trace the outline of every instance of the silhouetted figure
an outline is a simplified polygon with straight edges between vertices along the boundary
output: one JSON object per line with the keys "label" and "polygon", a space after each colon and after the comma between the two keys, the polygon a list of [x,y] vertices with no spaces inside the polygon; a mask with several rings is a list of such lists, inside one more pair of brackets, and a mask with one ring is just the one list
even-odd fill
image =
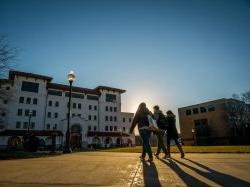
{"label": "silhouetted figure", "polygon": [[173,139],[179,150],[181,154],[181,158],[184,158],[185,155],[183,151],[182,147],[178,141],[178,133],[176,127],[176,121],[175,116],[171,110],[170,110],[168,111],[167,112],[167,118],[166,116],[167,124],[168,124],[167,127],[167,148],[169,158],[171,154],[170,151],[170,140]]}
{"label": "silhouetted figure", "polygon": [[152,117],[152,114],[146,106],[146,104],[145,103],[141,103],[138,108],[133,120],[132,124],[130,128],[130,133],[133,133],[133,131],[136,125],[138,125],[139,134],[140,134],[142,141],[143,146],[141,147],[143,148],[141,158],[143,160],[145,160],[146,153],[148,154],[149,158],[148,162],[152,162],[153,160],[152,152],[151,147],[149,140],[150,140],[151,132],[149,129],[149,126],[148,115],[151,115]]}
{"label": "silhouetted figure", "polygon": [[154,119],[156,120],[158,128],[159,128],[159,131],[156,132],[157,140],[158,141],[157,144],[157,151],[155,155],[157,159],[158,157],[159,159],[159,155],[160,153],[162,149],[165,154],[165,157],[163,158],[166,158],[168,154],[167,150],[164,144],[163,138],[164,138],[165,131],[167,130],[167,123],[166,119],[164,115],[160,109],[158,105],[154,106]]}

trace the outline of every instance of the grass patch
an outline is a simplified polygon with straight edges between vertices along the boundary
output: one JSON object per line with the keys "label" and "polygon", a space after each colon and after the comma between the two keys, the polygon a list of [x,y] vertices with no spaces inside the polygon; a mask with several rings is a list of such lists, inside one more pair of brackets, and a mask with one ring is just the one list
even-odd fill
{"label": "grass patch", "polygon": [[[250,146],[183,146],[183,148],[184,152],[189,153],[250,153]],[[102,149],[98,151],[112,152],[116,152],[135,153],[141,153],[142,147],[140,146],[136,146],[138,147],[130,147],[120,148]],[[178,153],[179,152],[177,147],[175,146],[171,146],[171,152],[176,153]],[[153,152],[156,152],[156,147],[154,147],[152,148]]]}

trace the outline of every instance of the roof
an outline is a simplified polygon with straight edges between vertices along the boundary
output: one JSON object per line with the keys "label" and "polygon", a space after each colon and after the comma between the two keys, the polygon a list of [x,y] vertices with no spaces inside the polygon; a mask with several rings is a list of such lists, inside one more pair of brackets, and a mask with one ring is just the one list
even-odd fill
{"label": "roof", "polygon": [[[96,90],[92,89],[90,89],[79,87],[74,87],[73,85],[72,90],[74,92],[78,92],[90,94],[96,95],[100,95],[100,92]],[[56,89],[65,91],[69,91],[70,87],[67,85],[60,84],[54,83],[48,83],[47,86],[47,88]]]}
{"label": "roof", "polygon": [[92,137],[96,136],[101,137],[116,137],[125,136],[129,136],[129,134],[122,132],[103,132],[93,131],[89,131],[87,134],[87,136]]}
{"label": "roof", "polygon": [[36,74],[30,73],[18,71],[10,70],[9,73],[9,79],[13,80],[15,76],[19,76],[30,77],[34,78],[39,79],[47,80],[48,82],[52,81],[53,78],[52,77]]}
{"label": "roof", "polygon": [[105,86],[99,86],[95,88],[95,90],[99,90],[103,89],[104,90],[108,90],[117,92],[124,93],[127,91],[122,89],[116,88]]}
{"label": "roof", "polygon": [[[60,131],[56,131],[52,130],[54,131],[44,130],[30,130],[30,132],[31,132],[36,136],[53,136],[51,135],[56,134],[58,136],[63,136],[63,133]],[[0,134],[2,136],[22,136],[26,134],[27,132],[27,130],[3,130],[5,131],[1,131]]]}

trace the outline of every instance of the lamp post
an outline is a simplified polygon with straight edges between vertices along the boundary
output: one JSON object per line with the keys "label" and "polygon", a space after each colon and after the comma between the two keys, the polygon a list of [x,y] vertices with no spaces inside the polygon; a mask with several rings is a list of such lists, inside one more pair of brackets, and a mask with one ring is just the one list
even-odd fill
{"label": "lamp post", "polygon": [[29,115],[28,128],[27,129],[29,135],[30,133],[30,128],[31,118],[33,114],[34,113],[30,110],[28,115]]}
{"label": "lamp post", "polygon": [[75,79],[75,76],[73,71],[71,71],[69,72],[67,77],[70,85],[69,92],[69,97],[68,108],[67,123],[66,139],[66,144],[65,146],[64,153],[71,153],[72,151],[70,144],[70,120],[71,110],[71,106],[72,90],[72,84]]}
{"label": "lamp post", "polygon": [[193,145],[196,145],[195,138],[195,129],[193,127],[192,129],[191,132],[192,130],[193,140]]}

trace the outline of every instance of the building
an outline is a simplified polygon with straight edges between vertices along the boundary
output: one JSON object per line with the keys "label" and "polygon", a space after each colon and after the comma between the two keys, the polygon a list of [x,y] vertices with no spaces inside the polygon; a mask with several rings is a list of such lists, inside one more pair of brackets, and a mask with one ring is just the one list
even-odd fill
{"label": "building", "polygon": [[[65,135],[67,128],[67,123],[69,91],[69,86],[55,83],[52,82],[52,77],[17,71],[9,71],[9,79],[0,79],[0,88],[4,94],[4,98],[0,100],[1,103],[0,108],[1,112],[0,119],[0,145],[4,147],[7,146],[16,146],[22,142],[22,137],[27,131],[28,126],[35,135],[39,137],[41,144],[47,145],[51,144],[51,136],[56,135],[56,140],[57,146],[64,145],[65,139]],[[135,145],[135,135],[129,135],[129,128],[133,117],[133,113],[129,113],[121,112],[121,95],[126,91],[121,89],[104,86],[99,86],[94,89],[90,89],[78,87],[72,87],[72,100],[70,120],[71,144],[74,147],[85,147],[91,145],[98,145],[104,147],[127,145]],[[30,123],[29,122],[29,112],[32,112]]]}
{"label": "building", "polygon": [[[181,108],[178,109],[179,117],[180,128],[182,139],[184,145],[216,145],[241,144],[249,144],[250,131],[250,107],[243,102],[233,99],[226,99],[225,98],[216,100],[198,104]],[[244,119],[242,116],[244,110]]]}

